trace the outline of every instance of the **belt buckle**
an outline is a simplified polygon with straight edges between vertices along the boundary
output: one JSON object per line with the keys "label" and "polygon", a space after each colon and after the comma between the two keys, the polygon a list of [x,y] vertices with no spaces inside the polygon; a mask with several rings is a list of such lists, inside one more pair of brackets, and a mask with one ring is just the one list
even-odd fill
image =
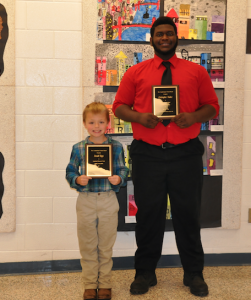
{"label": "belt buckle", "polygon": [[163,145],[166,143],[164,143],[161,145],[162,149],[166,149],[167,148]]}

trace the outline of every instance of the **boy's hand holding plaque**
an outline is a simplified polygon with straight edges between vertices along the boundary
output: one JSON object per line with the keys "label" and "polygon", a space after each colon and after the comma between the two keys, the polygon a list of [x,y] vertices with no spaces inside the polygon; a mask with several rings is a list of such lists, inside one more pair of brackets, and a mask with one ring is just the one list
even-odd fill
{"label": "boy's hand holding plaque", "polygon": [[93,178],[107,178],[113,175],[113,163],[112,144],[86,144],[85,147],[85,154],[86,176],[89,176]]}
{"label": "boy's hand holding plaque", "polygon": [[179,114],[179,86],[177,85],[161,85],[159,86],[152,86],[153,108],[153,114],[162,119],[169,119]]}

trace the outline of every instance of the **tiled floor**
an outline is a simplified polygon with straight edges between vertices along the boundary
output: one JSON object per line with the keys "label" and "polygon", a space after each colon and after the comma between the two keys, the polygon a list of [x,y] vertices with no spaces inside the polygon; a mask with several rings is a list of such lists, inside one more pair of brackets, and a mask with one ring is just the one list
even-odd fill
{"label": "tiled floor", "polygon": [[[58,273],[56,274],[51,274],[16,276],[4,276],[0,277],[0,300],[81,300],[83,295],[81,281],[81,273]],[[117,300],[138,300],[156,300],[187,300],[200,299],[200,297],[196,297],[190,294],[189,289],[182,284],[182,279],[183,273],[181,268],[167,268],[165,269],[157,269],[158,284],[150,289],[148,293],[140,296],[132,296],[129,292],[129,286],[134,276],[134,270],[118,271],[113,271],[113,295],[112,299]],[[211,300],[251,300],[251,266],[243,266],[239,267],[206,267],[204,271],[204,276],[209,286],[209,295],[204,299]]]}

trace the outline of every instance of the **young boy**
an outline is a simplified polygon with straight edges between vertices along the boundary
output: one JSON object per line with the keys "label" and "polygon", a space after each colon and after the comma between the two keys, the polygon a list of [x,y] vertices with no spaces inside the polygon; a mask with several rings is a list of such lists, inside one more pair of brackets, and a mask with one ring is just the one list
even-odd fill
{"label": "young boy", "polygon": [[[71,155],[70,161],[66,169],[66,178],[72,188],[75,188],[79,193],[76,206],[77,214],[77,229],[81,259],[82,272],[85,290],[83,297],[85,300],[100,299],[111,299],[111,280],[112,258],[112,248],[115,242],[117,231],[119,206],[116,195],[121,186],[125,186],[128,172],[128,168],[125,165],[123,148],[121,144],[105,134],[109,121],[109,112],[105,105],[96,101],[86,106],[83,113],[83,122],[85,127],[90,135],[84,140],[74,145]],[[85,144],[113,144],[113,176],[103,179],[92,178],[85,175]]]}

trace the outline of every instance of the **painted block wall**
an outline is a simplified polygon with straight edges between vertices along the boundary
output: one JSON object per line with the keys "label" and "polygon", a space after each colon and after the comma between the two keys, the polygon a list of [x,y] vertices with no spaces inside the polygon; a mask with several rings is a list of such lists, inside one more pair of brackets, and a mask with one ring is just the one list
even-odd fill
{"label": "painted block wall", "polygon": [[[82,48],[83,42],[82,25],[83,19],[82,8],[82,0],[41,1],[37,0],[16,0],[16,170],[17,193],[16,212],[17,227],[16,232],[0,234],[0,262],[36,261],[79,258],[78,245],[76,231],[76,220],[75,205],[77,193],[70,189],[65,179],[65,168],[68,162],[72,145],[80,140],[83,135],[81,124],[81,118],[83,98],[88,90],[82,91]],[[251,132],[251,55],[246,55],[245,74],[245,105],[243,121],[243,149],[241,225],[239,230],[207,229],[202,229],[202,237],[205,253],[232,253],[251,252],[251,224],[247,224],[248,214],[248,208],[251,208]],[[119,232],[114,249],[114,256],[133,256],[136,248],[134,232]],[[174,234],[170,232],[165,234],[163,254],[177,254]],[[248,0],[247,18],[251,18],[251,0]]]}

